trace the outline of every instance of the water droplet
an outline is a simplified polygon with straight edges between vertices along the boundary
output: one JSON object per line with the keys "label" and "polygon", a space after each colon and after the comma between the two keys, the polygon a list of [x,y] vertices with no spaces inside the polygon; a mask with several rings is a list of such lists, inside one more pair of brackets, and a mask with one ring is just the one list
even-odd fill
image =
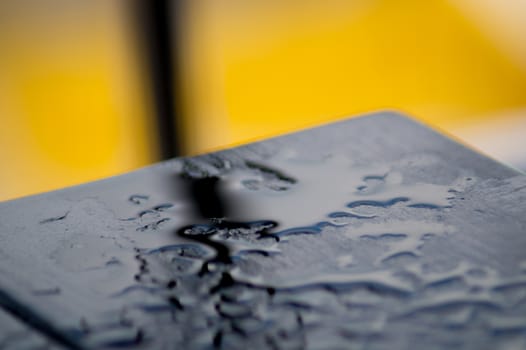
{"label": "water droplet", "polygon": [[142,204],[149,199],[149,196],[140,194],[132,194],[128,199],[128,201],[136,205],[140,205]]}
{"label": "water droplet", "polygon": [[66,219],[69,214],[69,212],[68,210],[65,214],[58,216],[45,219],[40,221],[40,224],[45,224],[54,222],[59,221]]}
{"label": "water droplet", "polygon": [[352,265],[353,261],[353,259],[352,255],[344,255],[337,258],[338,267],[339,266],[340,268],[344,268],[349,266]]}
{"label": "water droplet", "polygon": [[[143,311],[165,317],[180,328],[181,344],[193,344],[181,334],[193,334],[205,344],[212,341],[218,346],[240,344],[249,339],[254,347],[287,343],[305,345],[304,329],[331,329],[336,344],[342,344],[342,339],[354,339],[384,332],[396,318],[446,315],[450,326],[462,323],[469,309],[499,310],[503,305],[491,299],[492,274],[478,276],[465,265],[441,274],[419,271],[422,248],[443,236],[455,233],[455,229],[436,218],[444,213],[464,187],[409,181],[393,166],[355,165],[347,157],[329,157],[314,160],[275,156],[266,161],[238,160],[234,167],[206,157],[182,161],[180,173],[170,175],[164,201],[135,215],[140,231],[133,238],[138,241],[136,281],[117,296],[141,301],[135,305]],[[321,258],[331,260],[326,270],[315,265]],[[170,223],[160,227],[163,219],[170,219]],[[133,228],[134,223],[122,223]],[[335,319],[341,324],[333,325]]]}

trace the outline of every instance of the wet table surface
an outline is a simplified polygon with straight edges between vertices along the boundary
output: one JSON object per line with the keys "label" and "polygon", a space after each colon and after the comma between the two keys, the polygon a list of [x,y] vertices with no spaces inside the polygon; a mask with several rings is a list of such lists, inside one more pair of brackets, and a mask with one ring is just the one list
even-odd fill
{"label": "wet table surface", "polygon": [[404,349],[417,347],[429,349],[526,349],[526,177],[405,117],[387,112],[354,119],[199,157],[177,159],[106,180],[0,204],[0,348],[55,349],[70,348],[227,349],[265,348],[272,349]]}

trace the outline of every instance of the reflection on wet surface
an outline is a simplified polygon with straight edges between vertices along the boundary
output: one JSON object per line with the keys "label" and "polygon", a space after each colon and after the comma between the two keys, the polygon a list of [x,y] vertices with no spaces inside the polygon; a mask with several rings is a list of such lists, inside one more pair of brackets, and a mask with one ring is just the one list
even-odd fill
{"label": "reflection on wet surface", "polygon": [[[10,275],[17,296],[31,302],[41,317],[62,330],[64,338],[88,348],[227,349],[254,348],[285,349],[408,349],[419,343],[419,348],[504,349],[526,348],[526,218],[526,178],[504,169],[500,178],[475,171],[487,163],[479,159],[463,168],[465,162],[475,156],[441,155],[452,144],[436,141],[438,150],[382,158],[371,140],[367,156],[353,151],[317,152],[305,142],[289,150],[278,143],[268,151],[263,147],[233,151],[174,161],[119,182],[96,185],[73,195],[58,194],[51,209],[45,200],[23,215],[17,206],[0,208],[0,261],[18,258],[16,271],[2,263],[0,267],[2,282]],[[24,220],[9,220],[21,214]],[[394,145],[381,150],[389,153]]]}
{"label": "reflection on wet surface", "polygon": [[[196,161],[182,165],[183,172],[172,177],[174,197],[164,212],[152,217],[153,223],[162,218],[171,222],[160,231],[173,233],[173,242],[153,249],[136,248],[140,266],[136,284],[125,288],[119,296],[136,293],[160,297],[154,304],[136,304],[144,312],[165,316],[180,328],[176,343],[189,347],[206,348],[211,344],[219,348],[237,348],[245,344],[273,348],[323,348],[338,347],[349,342],[380,348],[387,347],[391,339],[410,343],[410,339],[398,339],[394,324],[407,323],[424,329],[428,330],[428,345],[445,346],[443,335],[451,330],[476,326],[480,339],[485,339],[497,331],[518,334],[526,332],[526,321],[517,310],[526,310],[526,274],[514,281],[507,281],[491,271],[461,262],[444,272],[425,271],[426,266],[418,263],[425,242],[457,234],[457,228],[439,218],[449,212],[464,191],[477,181],[472,178],[459,178],[448,185],[405,182],[403,176],[388,167],[353,167],[349,159],[329,157],[313,161],[277,158],[265,163],[245,162],[243,167],[230,168],[224,164],[209,175],[210,164],[201,165]],[[502,291],[507,288],[519,288],[522,294],[513,304],[517,309],[510,313],[510,298]],[[347,239],[351,249],[328,249],[327,245],[338,244]],[[311,258],[307,249],[321,249],[323,269],[319,270],[319,252]],[[353,245],[361,246],[368,252],[367,261]],[[299,254],[290,250],[295,245],[300,248]],[[151,226],[153,235],[159,229]],[[135,217],[141,222],[143,214]]]}

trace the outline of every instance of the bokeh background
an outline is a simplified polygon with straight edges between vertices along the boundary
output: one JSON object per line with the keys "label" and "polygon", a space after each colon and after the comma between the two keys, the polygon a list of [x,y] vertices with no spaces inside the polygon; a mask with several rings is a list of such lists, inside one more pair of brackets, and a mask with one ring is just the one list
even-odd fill
{"label": "bokeh background", "polygon": [[[174,115],[180,154],[193,155],[378,110],[393,109],[406,113],[459,139],[477,149],[515,167],[526,169],[526,0],[221,0],[174,0],[171,16],[173,57]],[[115,175],[158,161],[162,158],[157,131],[154,89],[143,26],[137,15],[137,0],[2,0],[0,9],[0,201]]]}

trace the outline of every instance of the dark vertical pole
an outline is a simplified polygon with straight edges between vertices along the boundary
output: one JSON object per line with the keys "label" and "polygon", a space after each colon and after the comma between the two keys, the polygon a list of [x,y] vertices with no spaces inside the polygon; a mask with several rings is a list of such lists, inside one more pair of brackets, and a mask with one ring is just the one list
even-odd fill
{"label": "dark vertical pole", "polygon": [[180,9],[180,0],[136,0],[136,8],[138,16],[139,29],[142,33],[143,47],[149,67],[149,72],[152,78],[153,92],[158,133],[158,141],[161,159],[168,159],[180,155],[180,149],[177,126],[177,119],[181,117],[178,108],[177,73],[178,73],[177,36],[174,32],[178,27],[177,19]]}

